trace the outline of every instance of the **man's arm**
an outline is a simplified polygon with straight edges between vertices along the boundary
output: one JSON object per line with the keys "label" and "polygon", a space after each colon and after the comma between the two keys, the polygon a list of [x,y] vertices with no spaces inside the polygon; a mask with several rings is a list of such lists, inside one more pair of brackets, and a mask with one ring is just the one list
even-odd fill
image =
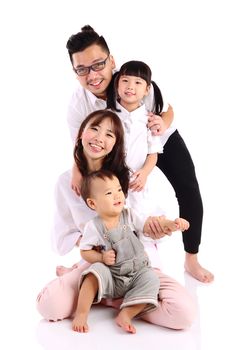
{"label": "man's arm", "polygon": [[148,123],[147,125],[148,127],[151,131],[154,136],[162,135],[165,131],[165,130],[169,128],[174,118],[174,114],[172,106],[169,103],[168,109],[166,112],[162,112],[161,115],[162,116],[155,115],[151,113],[148,114]]}

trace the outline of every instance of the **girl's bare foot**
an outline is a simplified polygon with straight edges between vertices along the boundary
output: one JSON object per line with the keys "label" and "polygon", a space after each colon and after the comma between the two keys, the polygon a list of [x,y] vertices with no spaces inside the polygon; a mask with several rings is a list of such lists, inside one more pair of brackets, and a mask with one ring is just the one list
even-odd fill
{"label": "girl's bare foot", "polygon": [[213,281],[214,280],[214,276],[211,272],[204,268],[200,265],[197,258],[197,254],[194,254],[186,253],[185,265],[185,270],[193,277],[201,282],[205,283],[209,283]]}
{"label": "girl's bare foot", "polygon": [[89,330],[89,328],[87,322],[87,314],[83,313],[85,314],[78,314],[78,315],[74,317],[72,324],[72,329],[77,332],[84,333],[88,332]]}
{"label": "girl's bare foot", "polygon": [[122,310],[118,315],[115,320],[117,325],[121,327],[122,327],[122,329],[129,333],[135,334],[136,333],[136,329],[131,322],[131,320],[129,316]]}
{"label": "girl's bare foot", "polygon": [[64,266],[61,265],[56,267],[56,274],[59,278],[60,277],[69,272],[78,267],[78,264],[74,264],[72,267],[68,268]]}

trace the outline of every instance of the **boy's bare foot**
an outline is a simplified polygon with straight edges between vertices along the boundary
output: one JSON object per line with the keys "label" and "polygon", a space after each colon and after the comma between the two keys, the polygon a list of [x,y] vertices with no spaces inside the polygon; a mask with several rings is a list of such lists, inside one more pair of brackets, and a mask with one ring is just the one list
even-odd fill
{"label": "boy's bare foot", "polygon": [[209,283],[213,281],[214,279],[214,275],[209,271],[201,266],[198,261],[197,254],[194,254],[186,253],[185,265],[184,266],[186,271],[193,277],[201,282],[205,283]]}
{"label": "boy's bare foot", "polygon": [[72,267],[68,268],[64,266],[61,265],[56,267],[56,274],[59,278],[60,277],[69,272],[78,267],[78,264],[74,264]]}
{"label": "boy's bare foot", "polygon": [[136,333],[136,329],[131,322],[131,320],[129,316],[122,310],[118,315],[115,320],[117,325],[121,327],[122,327],[122,329],[129,333],[135,334]]}
{"label": "boy's bare foot", "polygon": [[83,313],[85,314],[78,314],[78,315],[74,317],[72,324],[72,329],[77,332],[84,333],[88,332],[89,330],[89,328],[87,322],[87,314]]}

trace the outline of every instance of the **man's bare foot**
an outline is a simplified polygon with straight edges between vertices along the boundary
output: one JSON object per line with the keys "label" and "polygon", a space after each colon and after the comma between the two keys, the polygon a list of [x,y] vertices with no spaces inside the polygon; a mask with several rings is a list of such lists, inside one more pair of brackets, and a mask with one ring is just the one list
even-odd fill
{"label": "man's bare foot", "polygon": [[72,324],[72,329],[77,332],[84,333],[88,332],[89,330],[89,328],[87,322],[87,314],[83,313],[85,314],[78,314],[78,315],[74,317]]}
{"label": "man's bare foot", "polygon": [[68,268],[64,266],[61,265],[56,267],[56,274],[59,278],[60,277],[67,273],[72,271],[74,269],[78,267],[78,264],[74,264],[72,267]]}
{"label": "man's bare foot", "polygon": [[204,268],[200,265],[197,258],[197,254],[194,254],[186,253],[185,265],[184,266],[186,271],[193,277],[201,282],[205,283],[209,283],[213,281],[214,280],[214,276],[211,272]]}
{"label": "man's bare foot", "polygon": [[115,320],[117,325],[121,327],[123,327],[121,328],[127,332],[134,334],[136,333],[136,329],[131,322],[131,320],[129,316],[124,312],[120,312],[116,318]]}

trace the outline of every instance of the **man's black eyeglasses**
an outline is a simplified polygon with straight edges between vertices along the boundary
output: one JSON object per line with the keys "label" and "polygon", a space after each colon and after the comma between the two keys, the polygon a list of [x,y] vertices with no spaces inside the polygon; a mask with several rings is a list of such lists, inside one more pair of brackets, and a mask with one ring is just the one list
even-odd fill
{"label": "man's black eyeglasses", "polygon": [[95,63],[89,66],[83,66],[75,68],[73,68],[74,72],[79,76],[84,76],[89,74],[90,72],[90,70],[96,71],[100,71],[104,69],[106,62],[109,57],[109,55],[108,55],[105,60]]}

